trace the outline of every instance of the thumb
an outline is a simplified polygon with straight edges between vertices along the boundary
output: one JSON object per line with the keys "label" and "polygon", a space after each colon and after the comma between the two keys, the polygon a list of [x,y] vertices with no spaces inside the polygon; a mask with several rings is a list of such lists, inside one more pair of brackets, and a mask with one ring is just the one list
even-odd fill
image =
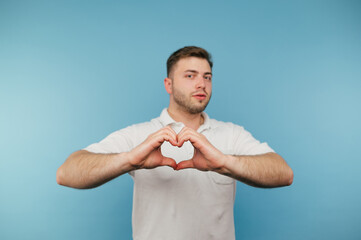
{"label": "thumb", "polygon": [[178,164],[176,170],[179,170],[189,168],[194,168],[194,165],[192,160],[185,160],[187,161],[182,161],[179,163]]}
{"label": "thumb", "polygon": [[174,159],[166,157],[163,157],[162,161],[160,165],[161,166],[168,166],[174,169],[175,171],[177,167],[177,164]]}

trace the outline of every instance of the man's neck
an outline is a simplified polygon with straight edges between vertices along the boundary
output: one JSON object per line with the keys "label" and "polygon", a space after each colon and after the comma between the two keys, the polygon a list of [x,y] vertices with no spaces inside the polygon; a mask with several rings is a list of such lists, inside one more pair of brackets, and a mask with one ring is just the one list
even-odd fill
{"label": "man's neck", "polygon": [[174,109],[168,108],[168,113],[172,119],[173,119],[177,122],[181,122],[186,126],[195,130],[197,130],[204,122],[204,118],[201,113],[196,114],[192,114],[188,112],[180,110],[176,110]]}

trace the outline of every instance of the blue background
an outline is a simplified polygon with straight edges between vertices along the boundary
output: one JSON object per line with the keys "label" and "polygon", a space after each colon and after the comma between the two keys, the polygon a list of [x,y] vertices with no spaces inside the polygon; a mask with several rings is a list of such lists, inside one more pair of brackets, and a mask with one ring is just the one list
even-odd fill
{"label": "blue background", "polygon": [[294,182],[291,187],[275,189],[256,189],[238,182],[235,209],[236,239],[360,239],[361,205],[360,171],[361,115],[361,1],[192,1],[165,1],[0,1],[0,239],[131,239],[132,180],[129,175],[122,176],[98,188],[90,190],[76,190],[56,185],[56,171],[70,153],[100,140],[115,130],[156,117],[169,102],[162,81],[166,75],[165,62],[169,55],[178,48],[188,45],[202,46],[211,52],[214,58],[213,96],[206,112],[213,118],[242,125],[258,139],[266,142],[285,158],[294,171]]}

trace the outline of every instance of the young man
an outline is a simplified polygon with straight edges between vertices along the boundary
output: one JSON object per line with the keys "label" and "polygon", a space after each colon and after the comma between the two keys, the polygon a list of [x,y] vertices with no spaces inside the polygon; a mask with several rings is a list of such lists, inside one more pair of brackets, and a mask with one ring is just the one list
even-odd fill
{"label": "young man", "polygon": [[292,184],[293,172],[284,160],[265,143],[261,143],[242,127],[231,123],[225,123],[211,119],[203,112],[212,96],[212,61],[207,51],[198,47],[185,47],[173,53],[167,61],[168,77],[163,81],[170,98],[168,109],[164,109],[159,117],[148,122],[131,126],[113,133],[100,142],[72,154],[57,171],[57,182],[62,185],[77,188],[94,188],[125,173],[129,173],[134,179],[133,217],[133,239],[158,239],[220,239],[224,240],[235,239],[234,231],[233,208],[235,194],[236,180],[256,187],[278,187]]}

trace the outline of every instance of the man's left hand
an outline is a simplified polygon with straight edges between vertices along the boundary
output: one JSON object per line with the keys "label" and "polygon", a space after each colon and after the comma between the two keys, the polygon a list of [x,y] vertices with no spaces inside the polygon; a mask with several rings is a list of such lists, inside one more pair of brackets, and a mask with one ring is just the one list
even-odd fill
{"label": "man's left hand", "polygon": [[209,142],[205,136],[190,128],[185,127],[178,133],[177,138],[178,142],[178,146],[181,147],[185,141],[190,141],[194,148],[194,155],[192,159],[180,162],[177,166],[176,170],[179,170],[189,168],[194,168],[203,171],[217,171],[221,170],[224,166],[224,162],[226,158],[226,156]]}

